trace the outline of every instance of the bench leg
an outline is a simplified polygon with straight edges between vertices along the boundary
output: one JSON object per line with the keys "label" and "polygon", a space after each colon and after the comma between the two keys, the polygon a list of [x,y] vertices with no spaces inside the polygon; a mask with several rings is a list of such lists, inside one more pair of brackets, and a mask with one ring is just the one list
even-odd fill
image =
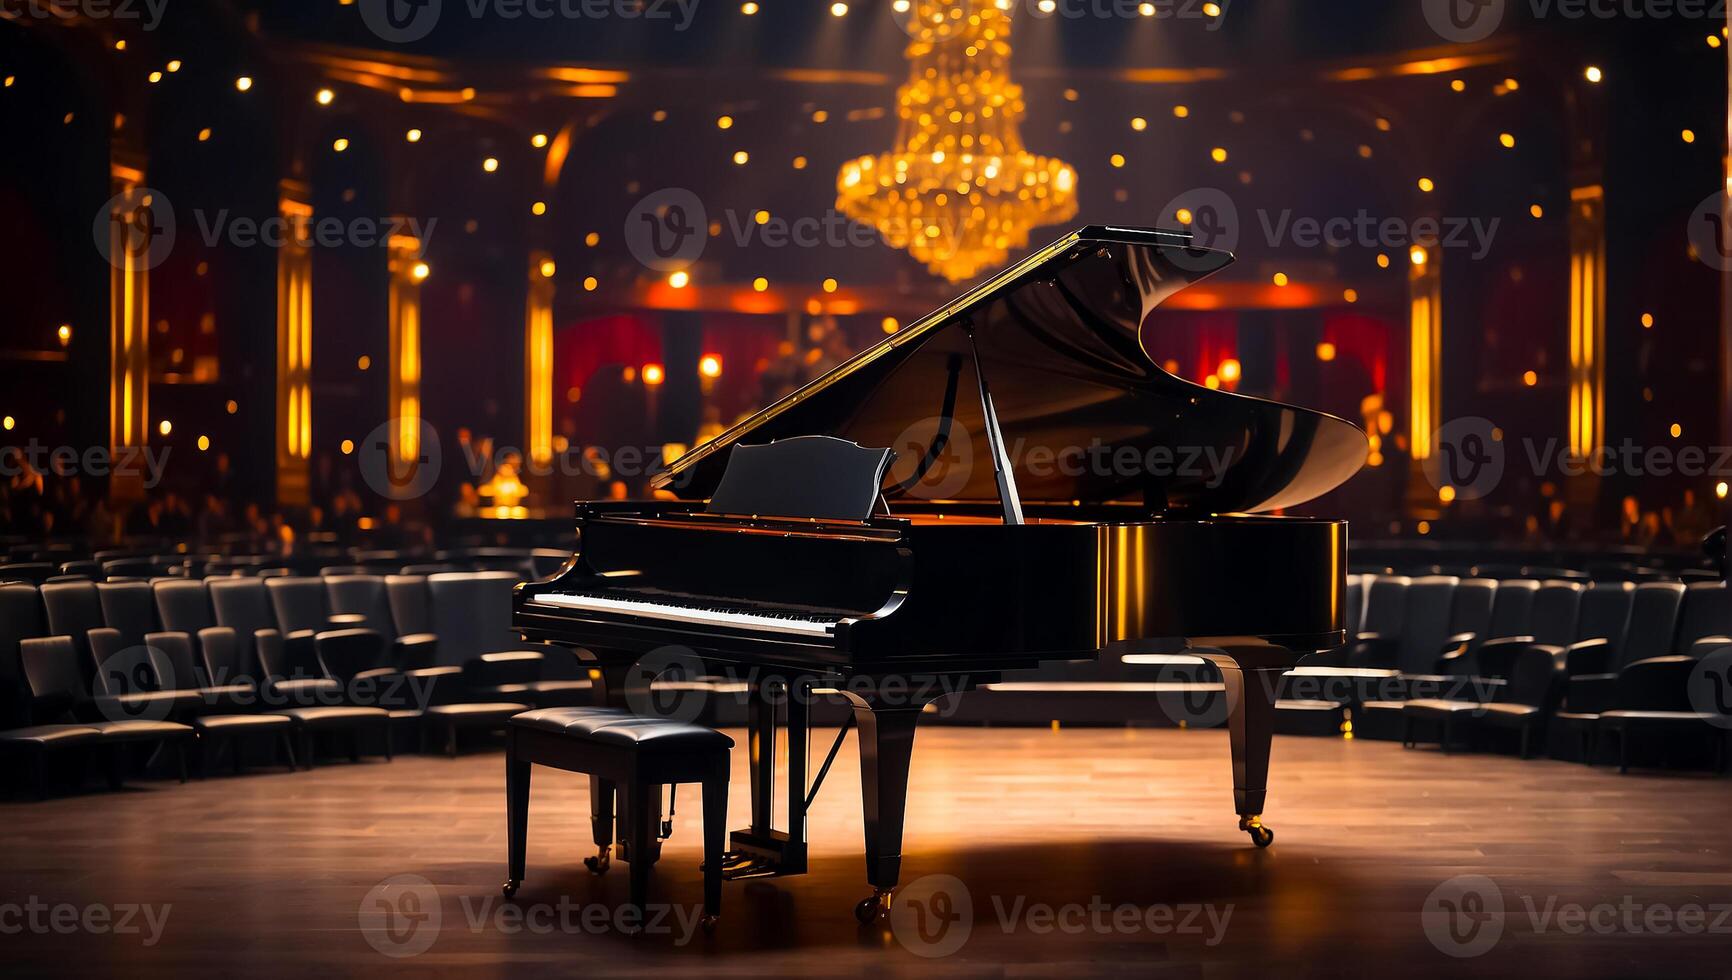
{"label": "bench leg", "polygon": [[503,888],[504,895],[509,898],[515,895],[526,873],[526,842],[531,776],[531,765],[526,761],[519,760],[513,746],[508,748],[506,764],[508,819],[508,879]]}
{"label": "bench leg", "polygon": [[725,827],[727,815],[728,783],[729,772],[724,768],[703,784],[704,882],[704,926],[712,928],[720,912],[723,858],[727,837]]}
{"label": "bench leg", "polygon": [[[630,838],[634,846],[641,846],[639,842],[654,842],[657,838],[661,785],[634,781],[627,786],[626,795],[629,802]],[[639,930],[647,920],[646,898],[653,861],[645,859],[648,855],[640,852],[629,862],[629,903],[636,910]]]}

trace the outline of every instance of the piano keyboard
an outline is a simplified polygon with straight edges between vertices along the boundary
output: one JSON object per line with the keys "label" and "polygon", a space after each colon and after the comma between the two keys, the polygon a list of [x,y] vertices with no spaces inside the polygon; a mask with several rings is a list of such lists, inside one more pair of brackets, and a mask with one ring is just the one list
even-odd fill
{"label": "piano keyboard", "polygon": [[545,593],[534,596],[533,602],[595,612],[629,615],[663,621],[782,633],[804,636],[828,638],[834,635],[835,620],[783,614],[748,613],[731,610],[563,593]]}

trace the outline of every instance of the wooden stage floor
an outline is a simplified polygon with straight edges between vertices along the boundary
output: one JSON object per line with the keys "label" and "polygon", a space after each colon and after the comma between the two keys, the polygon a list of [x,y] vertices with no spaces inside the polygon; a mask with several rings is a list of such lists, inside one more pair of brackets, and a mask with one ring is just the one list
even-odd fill
{"label": "wooden stage floor", "polygon": [[[1487,976],[1732,976],[1732,782],[1700,773],[1628,774],[1558,762],[1408,749],[1381,742],[1278,738],[1268,819],[1278,838],[1267,852],[1254,851],[1233,820],[1225,733],[1218,731],[930,728],[918,736],[899,910],[885,928],[857,927],[850,908],[864,893],[857,766],[845,747],[814,809],[809,876],[726,885],[722,922],[713,936],[694,931],[700,810],[695,786],[680,795],[676,830],[655,873],[652,898],[679,906],[655,935],[625,936],[604,920],[625,897],[624,865],[597,880],[581,868],[589,837],[584,778],[537,769],[530,824],[529,877],[512,910],[498,897],[506,850],[501,752],[330,763],[311,773],[268,773],[0,805],[0,956],[5,975],[256,976],[433,973],[441,975],[858,975],[886,972],[997,976],[1478,975]],[[737,748],[731,826],[746,822],[745,751]],[[116,935],[105,914],[138,930]]]}

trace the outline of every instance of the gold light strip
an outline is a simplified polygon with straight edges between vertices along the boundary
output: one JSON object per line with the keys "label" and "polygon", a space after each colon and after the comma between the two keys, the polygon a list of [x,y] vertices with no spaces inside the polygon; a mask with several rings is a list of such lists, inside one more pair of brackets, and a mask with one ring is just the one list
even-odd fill
{"label": "gold light strip", "polygon": [[276,358],[277,437],[276,442],[277,489],[279,504],[305,504],[308,497],[308,460],[311,447],[311,407],[310,380],[312,353],[311,256],[307,233],[313,212],[304,187],[285,184],[279,198],[279,212],[287,231],[277,253]]}
{"label": "gold light strip", "polygon": [[526,403],[525,434],[529,459],[538,464],[550,464],[553,455],[552,411],[553,407],[553,302],[555,290],[552,259],[546,252],[531,253],[528,273],[529,281],[526,306],[525,345]]}
{"label": "gold light strip", "polygon": [[[116,194],[109,217],[110,295],[110,414],[109,439],[112,450],[144,446],[148,441],[148,396],[149,250],[156,223],[147,216],[141,220],[140,212],[152,206],[151,199],[136,194],[143,182],[143,170],[118,163],[111,165],[111,185]],[[111,482],[111,495],[128,500],[142,493],[142,484],[116,476]]]}
{"label": "gold light strip", "polygon": [[1441,412],[1440,358],[1441,340],[1441,296],[1440,251],[1436,246],[1414,245],[1410,251],[1409,293],[1410,297],[1410,426],[1411,457],[1416,460],[1428,459],[1433,451],[1433,437]]}
{"label": "gold light strip", "polygon": [[389,271],[388,322],[390,368],[388,397],[390,410],[396,422],[391,437],[394,461],[406,465],[418,461],[421,412],[419,389],[421,373],[420,327],[421,285],[429,269],[420,257],[422,243],[415,236],[399,234],[388,239]]}
{"label": "gold light strip", "polygon": [[1569,228],[1570,267],[1569,355],[1570,359],[1569,426],[1571,452],[1579,458],[1589,457],[1599,449],[1604,429],[1605,259],[1603,187],[1596,185],[1572,188]]}

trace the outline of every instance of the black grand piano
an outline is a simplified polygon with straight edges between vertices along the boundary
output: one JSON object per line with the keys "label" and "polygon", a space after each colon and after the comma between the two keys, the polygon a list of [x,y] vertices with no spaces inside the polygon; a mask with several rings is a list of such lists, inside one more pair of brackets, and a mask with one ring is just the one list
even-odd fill
{"label": "black grand piano", "polygon": [[[1186,650],[1216,663],[1226,683],[1236,814],[1259,847],[1274,837],[1262,821],[1277,679],[1303,655],[1342,644],[1346,522],[1261,513],[1292,507],[1338,486],[1362,466],[1368,446],[1361,430],[1335,416],[1190,384],[1159,368],[1160,339],[1143,328],[1151,311],[1174,292],[1230,264],[1232,254],[1194,247],[1182,232],[1091,225],[1064,237],[681,458],[654,481],[678,499],[578,503],[576,554],[554,578],[518,586],[513,624],[527,638],[573,647],[590,665],[604,699],[624,703],[634,664],[670,664],[669,650],[749,684],[753,827],[731,835],[728,874],[737,877],[805,871],[809,699],[837,691],[851,703],[861,759],[867,876],[875,892],[856,909],[863,919],[885,909],[898,879],[907,781],[917,721],[926,705],[1016,669],[1142,649]],[[605,868],[613,841],[611,787],[595,785],[596,871]],[[777,734],[789,738],[784,830],[774,828]],[[625,859],[654,860],[654,842],[619,841]],[[816,778],[821,781],[847,730],[843,728]]]}

